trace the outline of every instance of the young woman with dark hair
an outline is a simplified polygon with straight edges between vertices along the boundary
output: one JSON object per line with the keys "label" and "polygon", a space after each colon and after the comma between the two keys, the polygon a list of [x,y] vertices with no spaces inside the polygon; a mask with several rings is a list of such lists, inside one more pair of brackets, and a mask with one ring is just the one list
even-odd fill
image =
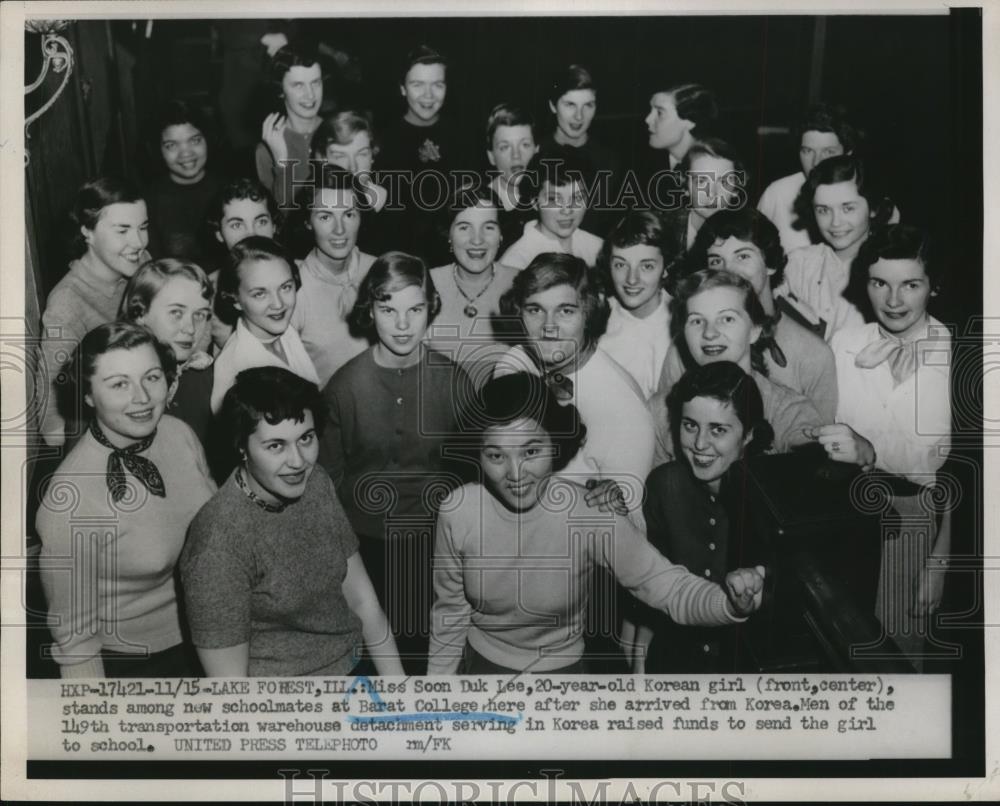
{"label": "young woman with dark hair", "polygon": [[301,192],[303,234],[308,237],[310,248],[305,257],[297,262],[301,283],[290,325],[297,330],[317,372],[320,387],[324,386],[338,369],[369,346],[368,339],[356,332],[352,333],[347,320],[357,299],[360,286],[375,259],[357,246],[366,218],[359,203],[360,192],[350,171],[331,164],[318,165],[314,184]]}
{"label": "young woman with dark hair", "polygon": [[715,95],[712,91],[698,84],[681,84],[653,94],[650,100],[650,111],[645,119],[649,135],[649,144],[652,149],[667,152],[671,169],[678,166],[696,140],[713,136],[712,128],[718,116],[718,107]]}
{"label": "young woman with dark hair", "polygon": [[796,211],[801,221],[806,221],[814,245],[792,251],[785,269],[785,283],[776,292],[829,343],[836,330],[861,324],[863,320],[857,308],[842,296],[849,279],[851,262],[870,233],[884,226],[898,215],[892,201],[867,166],[854,156],[840,155],[820,162],[808,176],[796,200]]}
{"label": "young woman with dark hair", "polygon": [[80,434],[75,407],[61,412],[57,401],[62,398],[56,383],[60,372],[73,350],[87,332],[116,318],[127,281],[149,257],[147,250],[149,224],[146,204],[136,186],[129,182],[110,177],[103,177],[86,183],[78,190],[72,214],[78,233],[75,245],[79,257],[70,263],[68,272],[49,293],[42,316],[41,358],[36,377],[37,394],[45,402],[40,417],[40,432],[47,445],[59,446]]}
{"label": "young woman with dark hair", "polygon": [[448,355],[467,371],[477,387],[491,377],[495,362],[507,349],[499,341],[501,334],[497,326],[500,298],[513,284],[518,271],[497,261],[497,254],[503,243],[498,207],[494,195],[481,190],[466,190],[455,195],[446,215],[441,216],[442,234],[446,239],[454,262],[431,269],[431,276],[441,300],[441,309],[430,330],[429,346]]}
{"label": "young woman with dark hair", "polygon": [[582,65],[572,64],[555,72],[550,82],[547,96],[548,108],[554,119],[554,128],[539,144],[542,158],[557,156],[568,151],[582,167],[590,196],[583,224],[586,231],[603,234],[623,212],[613,208],[621,186],[623,167],[619,156],[594,136],[591,130],[597,110],[597,86],[590,71]]}
{"label": "young woman with dark hair", "polygon": [[[758,386],[738,365],[725,360],[692,367],[674,386],[666,402],[678,460],[656,467],[646,481],[647,496],[644,502],[648,539],[663,555],[708,580],[720,582],[731,569],[759,561],[746,555],[742,543],[749,525],[746,503],[746,459],[770,448],[772,431],[765,418],[764,406]],[[678,625],[675,620],[648,609],[638,616],[640,644],[653,632],[646,653],[636,652],[633,671],[649,673],[722,673],[736,671],[736,628],[713,630]]]}
{"label": "young woman with dark hair", "polygon": [[212,203],[223,185],[222,177],[209,167],[210,150],[217,146],[212,137],[214,131],[203,111],[184,101],[171,101],[160,110],[152,135],[154,151],[161,157],[165,170],[145,189],[144,196],[149,207],[150,229],[149,251],[156,258],[174,258],[201,263],[208,257],[207,228],[206,219]]}
{"label": "young woman with dark hair", "polygon": [[324,70],[317,48],[303,43],[294,43],[283,47],[271,57],[270,76],[272,91],[284,110],[270,113],[262,122],[261,141],[257,147],[255,159],[257,175],[262,184],[273,193],[280,207],[284,209],[292,204],[295,187],[308,179],[311,137],[321,121],[320,115],[324,96]]}
{"label": "young woman with dark hair", "polygon": [[[594,569],[607,568],[622,585],[647,604],[667,612],[680,623],[718,626],[739,622],[759,607],[763,588],[762,569],[738,569],[715,584],[660,556],[630,520],[614,513],[595,513],[587,502],[585,488],[558,475],[572,459],[587,432],[575,407],[562,403],[540,377],[521,373],[494,379],[484,387],[475,407],[477,458],[482,481],[462,487],[442,503],[436,533],[434,575],[435,598],[428,674],[589,673],[592,667],[584,652],[583,628],[590,591],[588,583]],[[577,519],[585,519],[586,529],[579,528]]]}
{"label": "young woman with dark hair", "polygon": [[862,134],[849,120],[846,110],[841,106],[821,103],[810,107],[796,129],[794,137],[802,170],[774,181],[765,190],[758,201],[757,209],[771,220],[778,229],[783,249],[787,252],[810,245],[811,241],[804,222],[800,222],[795,211],[795,200],[807,177],[819,162],[834,156],[854,153],[860,146]]}
{"label": "young woman with dark hair", "polygon": [[950,451],[952,420],[950,370],[951,339],[949,329],[928,313],[928,306],[938,291],[938,274],[925,233],[910,225],[891,225],[866,239],[852,265],[852,285],[867,296],[863,308],[872,321],[839,330],[830,342],[837,362],[839,397],[836,422],[813,431],[831,459],[901,476],[909,482],[908,489],[897,489],[891,500],[895,511],[911,522],[923,522],[927,528],[902,529],[887,534],[882,547],[882,566],[876,613],[888,633],[921,669],[921,651],[929,631],[929,620],[940,605],[951,542],[951,501],[930,492]]}
{"label": "young woman with dark hair", "polygon": [[670,248],[661,217],[650,211],[632,211],[619,220],[606,238],[598,259],[598,268],[604,280],[611,311],[606,330],[598,345],[627,370],[647,399],[657,387],[670,344],[669,295],[665,288],[669,272],[677,256]]}
{"label": "young woman with dark hair", "polygon": [[[811,429],[827,422],[807,398],[771,381],[769,377],[765,356],[773,340],[773,327],[750,283],[742,277],[729,271],[703,269],[685,277],[677,284],[671,306],[671,321],[674,345],[678,348],[685,369],[720,361],[728,361],[736,364],[754,379],[762,396],[765,416],[774,433],[774,450],[782,453],[811,441]],[[650,407],[656,427],[656,457],[658,465],[676,457],[666,404],[668,389],[662,389],[650,399]]]}
{"label": "young woman with dark hair", "polygon": [[50,479],[35,522],[42,542],[40,565],[54,643],[52,651],[63,677],[193,677],[200,673],[193,651],[184,645],[173,574],[191,519],[215,491],[200,443],[188,425],[164,413],[175,372],[175,355],[143,326],[115,321],[91,330],[82,340],[68,366],[76,396],[90,414],[89,427]]}
{"label": "young woman with dark hair", "polygon": [[424,44],[416,47],[407,54],[399,72],[399,93],[405,104],[404,114],[388,125],[381,133],[379,161],[383,170],[404,172],[402,178],[396,182],[401,196],[396,201],[403,212],[393,214],[392,248],[420,256],[431,266],[446,262],[447,256],[434,237],[435,219],[451,193],[462,185],[453,172],[462,171],[469,175],[478,172],[482,159],[473,157],[474,138],[444,111],[448,90],[449,71],[453,69],[446,56],[434,48]]}
{"label": "young woman with dark hair", "polygon": [[[241,463],[218,492],[195,516],[180,564],[188,617],[198,654],[208,676],[233,677],[371,674],[372,661],[379,674],[402,674],[395,643],[359,555],[356,538],[326,474],[315,465],[325,422],[324,404],[315,385],[280,367],[262,367],[241,371],[224,399],[222,420],[230,426]],[[370,661],[361,655],[367,645]]]}

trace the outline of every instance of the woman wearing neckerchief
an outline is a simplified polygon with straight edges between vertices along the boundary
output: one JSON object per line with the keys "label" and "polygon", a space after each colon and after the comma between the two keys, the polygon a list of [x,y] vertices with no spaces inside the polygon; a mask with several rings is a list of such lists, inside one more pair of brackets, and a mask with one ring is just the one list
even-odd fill
{"label": "woman wearing neckerchief", "polygon": [[[402,674],[395,643],[358,553],[358,542],[326,474],[316,466],[320,440],[326,421],[323,402],[315,385],[280,367],[261,367],[241,371],[224,399],[223,412],[243,461],[208,504],[195,516],[180,564],[188,616],[199,655],[208,676],[234,677],[371,674],[372,661],[380,674]],[[366,644],[370,658],[361,659]]]}
{"label": "woman wearing neckerchief", "polygon": [[897,490],[892,498],[893,509],[906,520],[926,520],[927,529],[902,529],[886,533],[882,551],[882,568],[877,601],[877,615],[888,633],[904,651],[910,652],[918,669],[928,621],[940,604],[950,545],[950,513],[934,511],[935,496],[928,493],[949,453],[951,430],[950,381],[950,335],[945,326],[926,311],[937,290],[934,262],[928,259],[928,240],[921,231],[909,225],[892,225],[868,238],[854,260],[848,294],[873,321],[838,331],[831,342],[837,365],[839,396],[836,423],[813,430],[831,459],[902,476],[910,483],[909,489]]}
{"label": "woman wearing neckerchief", "polygon": [[142,326],[117,321],[97,327],[84,337],[69,366],[83,401],[92,412],[89,428],[51,478],[35,523],[42,541],[40,568],[50,614],[54,656],[63,677],[170,677],[198,675],[199,669],[192,648],[183,642],[173,574],[190,520],[215,491],[200,443],[188,425],[164,413],[175,372],[174,355]]}

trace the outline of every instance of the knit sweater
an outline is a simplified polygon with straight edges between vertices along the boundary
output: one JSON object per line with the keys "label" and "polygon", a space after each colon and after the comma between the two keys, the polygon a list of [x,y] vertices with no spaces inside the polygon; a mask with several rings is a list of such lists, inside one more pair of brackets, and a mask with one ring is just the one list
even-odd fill
{"label": "knit sweater", "polygon": [[[57,379],[64,365],[86,333],[98,326],[116,320],[127,279],[123,275],[111,281],[97,275],[82,258],[72,261],[66,274],[49,294],[42,317],[41,354],[36,376],[36,394],[44,407],[40,415],[40,425],[42,437],[48,445],[62,445],[66,435],[66,422],[57,405]],[[71,435],[79,424],[74,417],[72,424]]]}
{"label": "knit sweater", "polygon": [[320,461],[332,478],[356,534],[377,539],[391,539],[392,522],[430,521],[434,512],[434,491],[454,484],[443,471],[445,444],[460,432],[463,402],[471,400],[471,382],[465,372],[440,353],[426,349],[419,363],[403,369],[384,368],[374,361],[374,346],[348,362],[331,379],[322,392],[330,417],[321,441]]}
{"label": "knit sweater", "polygon": [[434,577],[435,599],[431,616],[432,628],[428,674],[454,674],[466,642],[486,659],[503,666],[539,672],[556,670],[578,661],[584,650],[583,631],[591,571],[596,564],[610,569],[621,583],[642,601],[668,612],[680,624],[722,625],[739,621],[730,612],[724,590],[660,556],[628,519],[590,508],[585,501],[585,487],[554,479],[543,493],[543,500],[528,512],[512,513],[481,485],[467,485],[453,492],[442,504],[436,532]]}
{"label": "knit sweater", "polygon": [[54,474],[37,516],[36,525],[42,541],[41,577],[49,605],[50,625],[54,640],[53,655],[67,677],[75,673],[71,667],[95,658],[103,648],[132,653],[157,652],[179,644],[182,640],[173,573],[191,519],[215,491],[200,444],[191,429],[181,421],[164,414],[151,447],[141,455],[154,462],[162,477],[166,493],[163,498],[150,494],[140,481],[126,471],[129,492],[118,504],[112,502],[106,482],[107,463],[111,450],[100,445],[88,430]]}
{"label": "knit sweater", "polygon": [[310,675],[346,675],[355,665],[362,638],[360,618],[349,608],[342,589],[349,558],[358,551],[358,542],[335,496],[332,484],[321,468],[313,468],[302,497],[279,512],[266,511],[241,491],[234,474],[193,520],[180,566],[194,645],[204,648],[225,648],[249,642],[249,676]]}
{"label": "knit sweater", "polygon": [[[779,315],[774,330],[774,341],[780,349],[785,359],[785,366],[779,365],[770,350],[765,350],[764,359],[769,380],[807,398],[813,405],[825,423],[834,423],[837,403],[837,374],[833,354],[828,343],[787,315]],[[682,376],[685,370],[681,356],[676,344],[671,344],[659,380],[658,391],[667,393]]]}

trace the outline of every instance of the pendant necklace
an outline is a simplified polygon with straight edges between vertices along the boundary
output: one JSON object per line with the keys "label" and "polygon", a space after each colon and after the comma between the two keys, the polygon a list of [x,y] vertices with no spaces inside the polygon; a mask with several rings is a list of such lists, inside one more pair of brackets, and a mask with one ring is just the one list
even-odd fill
{"label": "pendant necklace", "polygon": [[467,305],[464,307],[463,312],[468,318],[477,318],[479,311],[474,303],[478,299],[489,289],[495,277],[495,269],[492,264],[490,268],[490,278],[480,291],[471,297],[463,290],[459,282],[456,262],[453,266],[453,276],[456,287],[463,298],[467,301]]}

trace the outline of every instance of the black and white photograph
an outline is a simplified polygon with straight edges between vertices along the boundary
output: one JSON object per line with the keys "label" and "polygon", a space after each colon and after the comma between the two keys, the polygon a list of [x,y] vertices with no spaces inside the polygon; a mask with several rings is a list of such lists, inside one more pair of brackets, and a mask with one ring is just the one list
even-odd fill
{"label": "black and white photograph", "polygon": [[987,190],[996,184],[997,8],[910,3],[538,5],[304,3],[277,5],[173,2],[3,4],[0,127],[3,527],[3,800],[265,800],[274,802],[563,800],[596,803],[985,800],[1000,797],[988,690],[997,510],[990,496],[1000,318],[987,262],[1000,256]]}

